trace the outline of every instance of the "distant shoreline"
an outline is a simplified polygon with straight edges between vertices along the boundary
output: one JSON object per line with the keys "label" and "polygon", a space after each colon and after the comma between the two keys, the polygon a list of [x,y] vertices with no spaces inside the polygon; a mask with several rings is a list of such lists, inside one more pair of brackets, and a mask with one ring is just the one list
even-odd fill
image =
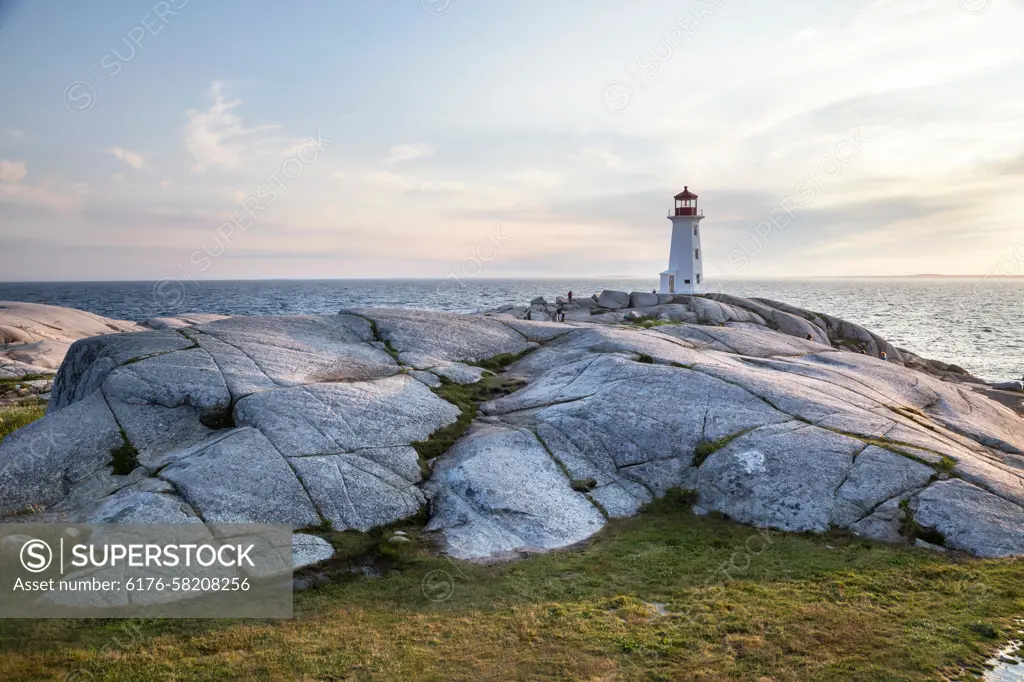
{"label": "distant shoreline", "polygon": [[953,275],[931,274],[916,274],[914,275],[906,275],[842,276],[816,277],[811,279],[1004,279],[1017,280],[1024,279],[1024,275]]}
{"label": "distant shoreline", "polygon": [[[795,277],[765,276],[707,278],[711,281],[735,282],[774,281],[872,280],[1024,280],[1024,275],[964,275],[915,274],[911,275],[852,275]],[[444,282],[451,278],[439,277],[345,277],[339,278],[246,278],[203,279],[193,280],[198,283],[234,282]],[[648,277],[623,275],[583,276],[562,276],[548,277],[537,276],[525,277],[466,277],[465,280],[479,282],[534,282],[625,281],[656,280],[653,276]],[[119,280],[22,280],[0,281],[0,285],[61,284],[151,284],[162,280],[123,279]]]}

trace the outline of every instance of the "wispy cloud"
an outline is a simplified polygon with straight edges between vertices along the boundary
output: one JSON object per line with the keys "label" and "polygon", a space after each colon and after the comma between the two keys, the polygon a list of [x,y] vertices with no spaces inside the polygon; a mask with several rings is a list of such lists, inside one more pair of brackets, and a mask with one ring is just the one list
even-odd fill
{"label": "wispy cloud", "polygon": [[16,128],[12,128],[6,131],[6,137],[11,141],[17,143],[23,142],[27,140],[27,134],[24,130]]}
{"label": "wispy cloud", "polygon": [[621,171],[627,171],[629,170],[621,158],[606,149],[589,147],[583,150],[582,157],[585,161],[592,162],[596,162],[610,169]]}
{"label": "wispy cloud", "polygon": [[27,167],[25,163],[21,161],[12,161],[4,159],[0,159],[0,181],[7,183],[18,183],[27,176]]}
{"label": "wispy cloud", "polygon": [[141,170],[147,167],[147,163],[143,156],[137,153],[127,149],[119,147],[114,147],[109,149],[104,150],[107,154],[111,155],[123,162],[134,169]]}
{"label": "wispy cloud", "polygon": [[414,143],[410,144],[401,144],[391,147],[382,161],[386,164],[393,164],[433,155],[436,150],[433,146],[427,143]]}
{"label": "wispy cloud", "polygon": [[36,184],[23,182],[28,175],[27,164],[22,161],[12,161],[0,158],[0,202],[10,202],[16,204],[45,207],[58,212],[66,212],[75,207],[85,192],[81,186],[58,187],[52,181],[46,180]]}
{"label": "wispy cloud", "polygon": [[562,180],[562,175],[557,172],[533,168],[511,173],[504,175],[505,179],[528,188],[548,188],[556,186],[560,184]]}
{"label": "wispy cloud", "polygon": [[271,125],[247,127],[235,110],[243,104],[242,100],[226,97],[224,83],[215,80],[211,85],[210,93],[213,103],[208,110],[186,110],[187,121],[183,131],[186,148],[196,161],[191,171],[201,173],[213,167],[236,169],[243,167],[251,157],[267,155],[283,155],[290,147],[290,143],[274,133],[281,126]]}

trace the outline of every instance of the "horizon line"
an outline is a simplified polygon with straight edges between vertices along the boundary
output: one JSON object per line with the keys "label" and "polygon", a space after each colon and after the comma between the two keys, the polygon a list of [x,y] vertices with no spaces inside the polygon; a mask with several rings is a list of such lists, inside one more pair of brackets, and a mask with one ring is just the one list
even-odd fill
{"label": "horizon line", "polygon": [[[999,274],[977,275],[923,273],[896,275],[828,275],[797,277],[788,276],[712,277],[708,281],[795,281],[857,279],[987,279],[1024,280],[1024,275]],[[192,279],[192,283],[205,282],[313,282],[350,281],[433,282],[446,281],[451,277],[271,277],[267,278],[226,278]],[[464,277],[458,282],[525,281],[632,280],[643,280],[658,281],[656,276],[619,275],[542,276]],[[128,283],[155,283],[163,281],[183,281],[175,278],[163,278],[154,280],[140,279],[68,279],[46,280],[18,280],[0,281],[0,285],[23,284]]]}

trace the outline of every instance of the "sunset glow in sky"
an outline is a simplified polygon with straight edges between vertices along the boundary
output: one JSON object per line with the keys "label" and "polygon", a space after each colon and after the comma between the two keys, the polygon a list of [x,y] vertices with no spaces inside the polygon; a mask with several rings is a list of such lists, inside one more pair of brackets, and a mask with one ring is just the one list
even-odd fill
{"label": "sunset glow in sky", "polygon": [[700,196],[708,274],[719,277],[787,277],[932,273],[984,275],[1009,255],[1024,265],[1024,0],[897,0],[767,3],[741,0],[611,2],[603,0],[402,0],[387,2],[108,1],[97,3],[15,1],[0,16],[0,238],[4,280],[212,278],[443,277],[474,253],[488,253],[480,277],[655,275],[666,266],[671,198],[686,184]]}

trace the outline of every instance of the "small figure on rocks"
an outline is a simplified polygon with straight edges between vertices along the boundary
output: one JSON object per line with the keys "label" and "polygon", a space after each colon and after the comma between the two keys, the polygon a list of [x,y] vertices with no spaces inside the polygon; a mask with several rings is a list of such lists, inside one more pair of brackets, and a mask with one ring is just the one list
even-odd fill
{"label": "small figure on rocks", "polygon": [[567,297],[569,303],[571,304],[573,299],[573,292],[570,290]]}
{"label": "small figure on rocks", "polygon": [[887,354],[885,350],[881,350],[879,357],[884,361],[887,361]]}
{"label": "small figure on rocks", "polygon": [[806,337],[807,340],[813,340],[813,338],[812,334],[808,333]]}

